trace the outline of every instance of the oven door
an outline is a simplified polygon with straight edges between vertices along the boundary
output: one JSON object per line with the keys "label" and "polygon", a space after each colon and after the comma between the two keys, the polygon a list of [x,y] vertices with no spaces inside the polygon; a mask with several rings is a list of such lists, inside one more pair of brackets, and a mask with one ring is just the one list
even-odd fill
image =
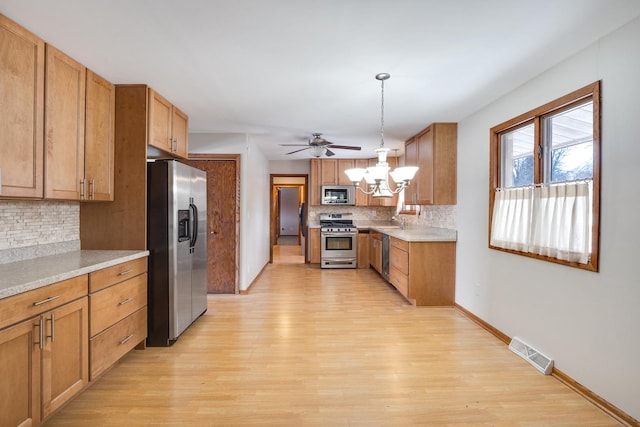
{"label": "oven door", "polygon": [[321,266],[324,268],[355,268],[357,265],[357,232],[353,231],[343,232],[329,232],[321,231]]}

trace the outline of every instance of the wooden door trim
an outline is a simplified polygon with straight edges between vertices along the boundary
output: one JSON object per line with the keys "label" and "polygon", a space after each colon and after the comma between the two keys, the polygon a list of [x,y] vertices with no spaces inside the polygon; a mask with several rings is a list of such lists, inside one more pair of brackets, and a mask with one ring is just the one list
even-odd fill
{"label": "wooden door trim", "polygon": [[[304,195],[303,200],[307,207],[309,206],[309,174],[270,174],[270,220],[269,263],[273,263],[273,247],[276,243],[278,212],[277,213],[278,206],[275,194],[277,194],[277,187],[288,187],[303,188]],[[304,184],[274,184],[274,178],[305,178]],[[305,257],[305,263],[308,258],[308,253]]]}
{"label": "wooden door trim", "polygon": [[235,161],[235,165],[236,175],[235,179],[236,191],[236,208],[235,210],[236,224],[235,255],[236,259],[235,284],[235,294],[239,294],[239,285],[240,241],[240,229],[241,231],[240,222],[241,218],[240,211],[240,206],[241,200],[240,196],[241,156],[240,154],[199,154],[189,153],[188,160],[231,160]]}

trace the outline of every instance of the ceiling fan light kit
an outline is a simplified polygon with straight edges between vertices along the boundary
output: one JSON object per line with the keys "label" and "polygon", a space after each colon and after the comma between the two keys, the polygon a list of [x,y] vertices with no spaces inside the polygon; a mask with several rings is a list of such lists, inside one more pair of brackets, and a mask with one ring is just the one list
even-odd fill
{"label": "ceiling fan light kit", "polygon": [[[389,149],[384,147],[384,81],[390,78],[390,74],[386,73],[379,73],[374,77],[381,82],[381,126],[380,130],[381,138],[380,147],[375,150],[378,160],[375,166],[365,168],[356,168],[345,170],[345,173],[356,188],[365,194],[369,194],[375,197],[384,197],[389,198],[405,189],[410,183],[419,169],[417,166],[409,166],[399,167],[391,172],[387,160],[387,156]],[[392,190],[389,185],[389,175],[396,184],[396,188]],[[363,189],[360,185],[363,178],[368,189]]]}
{"label": "ceiling fan light kit", "polygon": [[305,147],[285,154],[289,155],[306,150],[310,150],[312,156],[318,158],[324,155],[328,157],[334,156],[336,154],[331,149],[361,150],[361,147],[335,144],[324,139],[321,133],[313,133],[307,144],[279,144],[282,146]]}

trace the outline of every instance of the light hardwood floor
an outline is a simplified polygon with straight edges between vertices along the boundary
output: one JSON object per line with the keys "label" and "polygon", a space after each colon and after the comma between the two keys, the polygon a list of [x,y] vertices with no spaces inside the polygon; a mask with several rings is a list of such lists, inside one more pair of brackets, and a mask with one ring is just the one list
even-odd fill
{"label": "light hardwood floor", "polygon": [[323,270],[303,264],[274,263],[268,266],[247,295],[210,295],[208,312],[183,334],[173,347],[134,351],[48,422],[47,426],[127,426],[150,425],[183,426],[248,426],[255,425],[294,426],[611,426],[620,424],[554,378],[543,375],[507,349],[502,342],[452,308],[417,308],[409,305],[371,270]]}

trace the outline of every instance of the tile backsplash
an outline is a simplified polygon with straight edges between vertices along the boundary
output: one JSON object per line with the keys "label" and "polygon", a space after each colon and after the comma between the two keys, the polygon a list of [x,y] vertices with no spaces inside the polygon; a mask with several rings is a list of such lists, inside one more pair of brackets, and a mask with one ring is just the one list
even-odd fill
{"label": "tile backsplash", "polygon": [[79,215],[80,207],[79,202],[55,201],[0,200],[0,264],[45,255],[79,249],[80,245],[80,222]]}
{"label": "tile backsplash", "polygon": [[[452,229],[456,229],[457,225],[457,205],[426,205],[420,207],[419,215],[399,215],[405,218],[407,226],[414,228],[429,227],[435,227]],[[309,225],[318,225],[320,213],[351,213],[354,221],[362,220],[371,221],[390,221],[396,213],[396,207],[365,207],[343,206],[309,206]]]}

